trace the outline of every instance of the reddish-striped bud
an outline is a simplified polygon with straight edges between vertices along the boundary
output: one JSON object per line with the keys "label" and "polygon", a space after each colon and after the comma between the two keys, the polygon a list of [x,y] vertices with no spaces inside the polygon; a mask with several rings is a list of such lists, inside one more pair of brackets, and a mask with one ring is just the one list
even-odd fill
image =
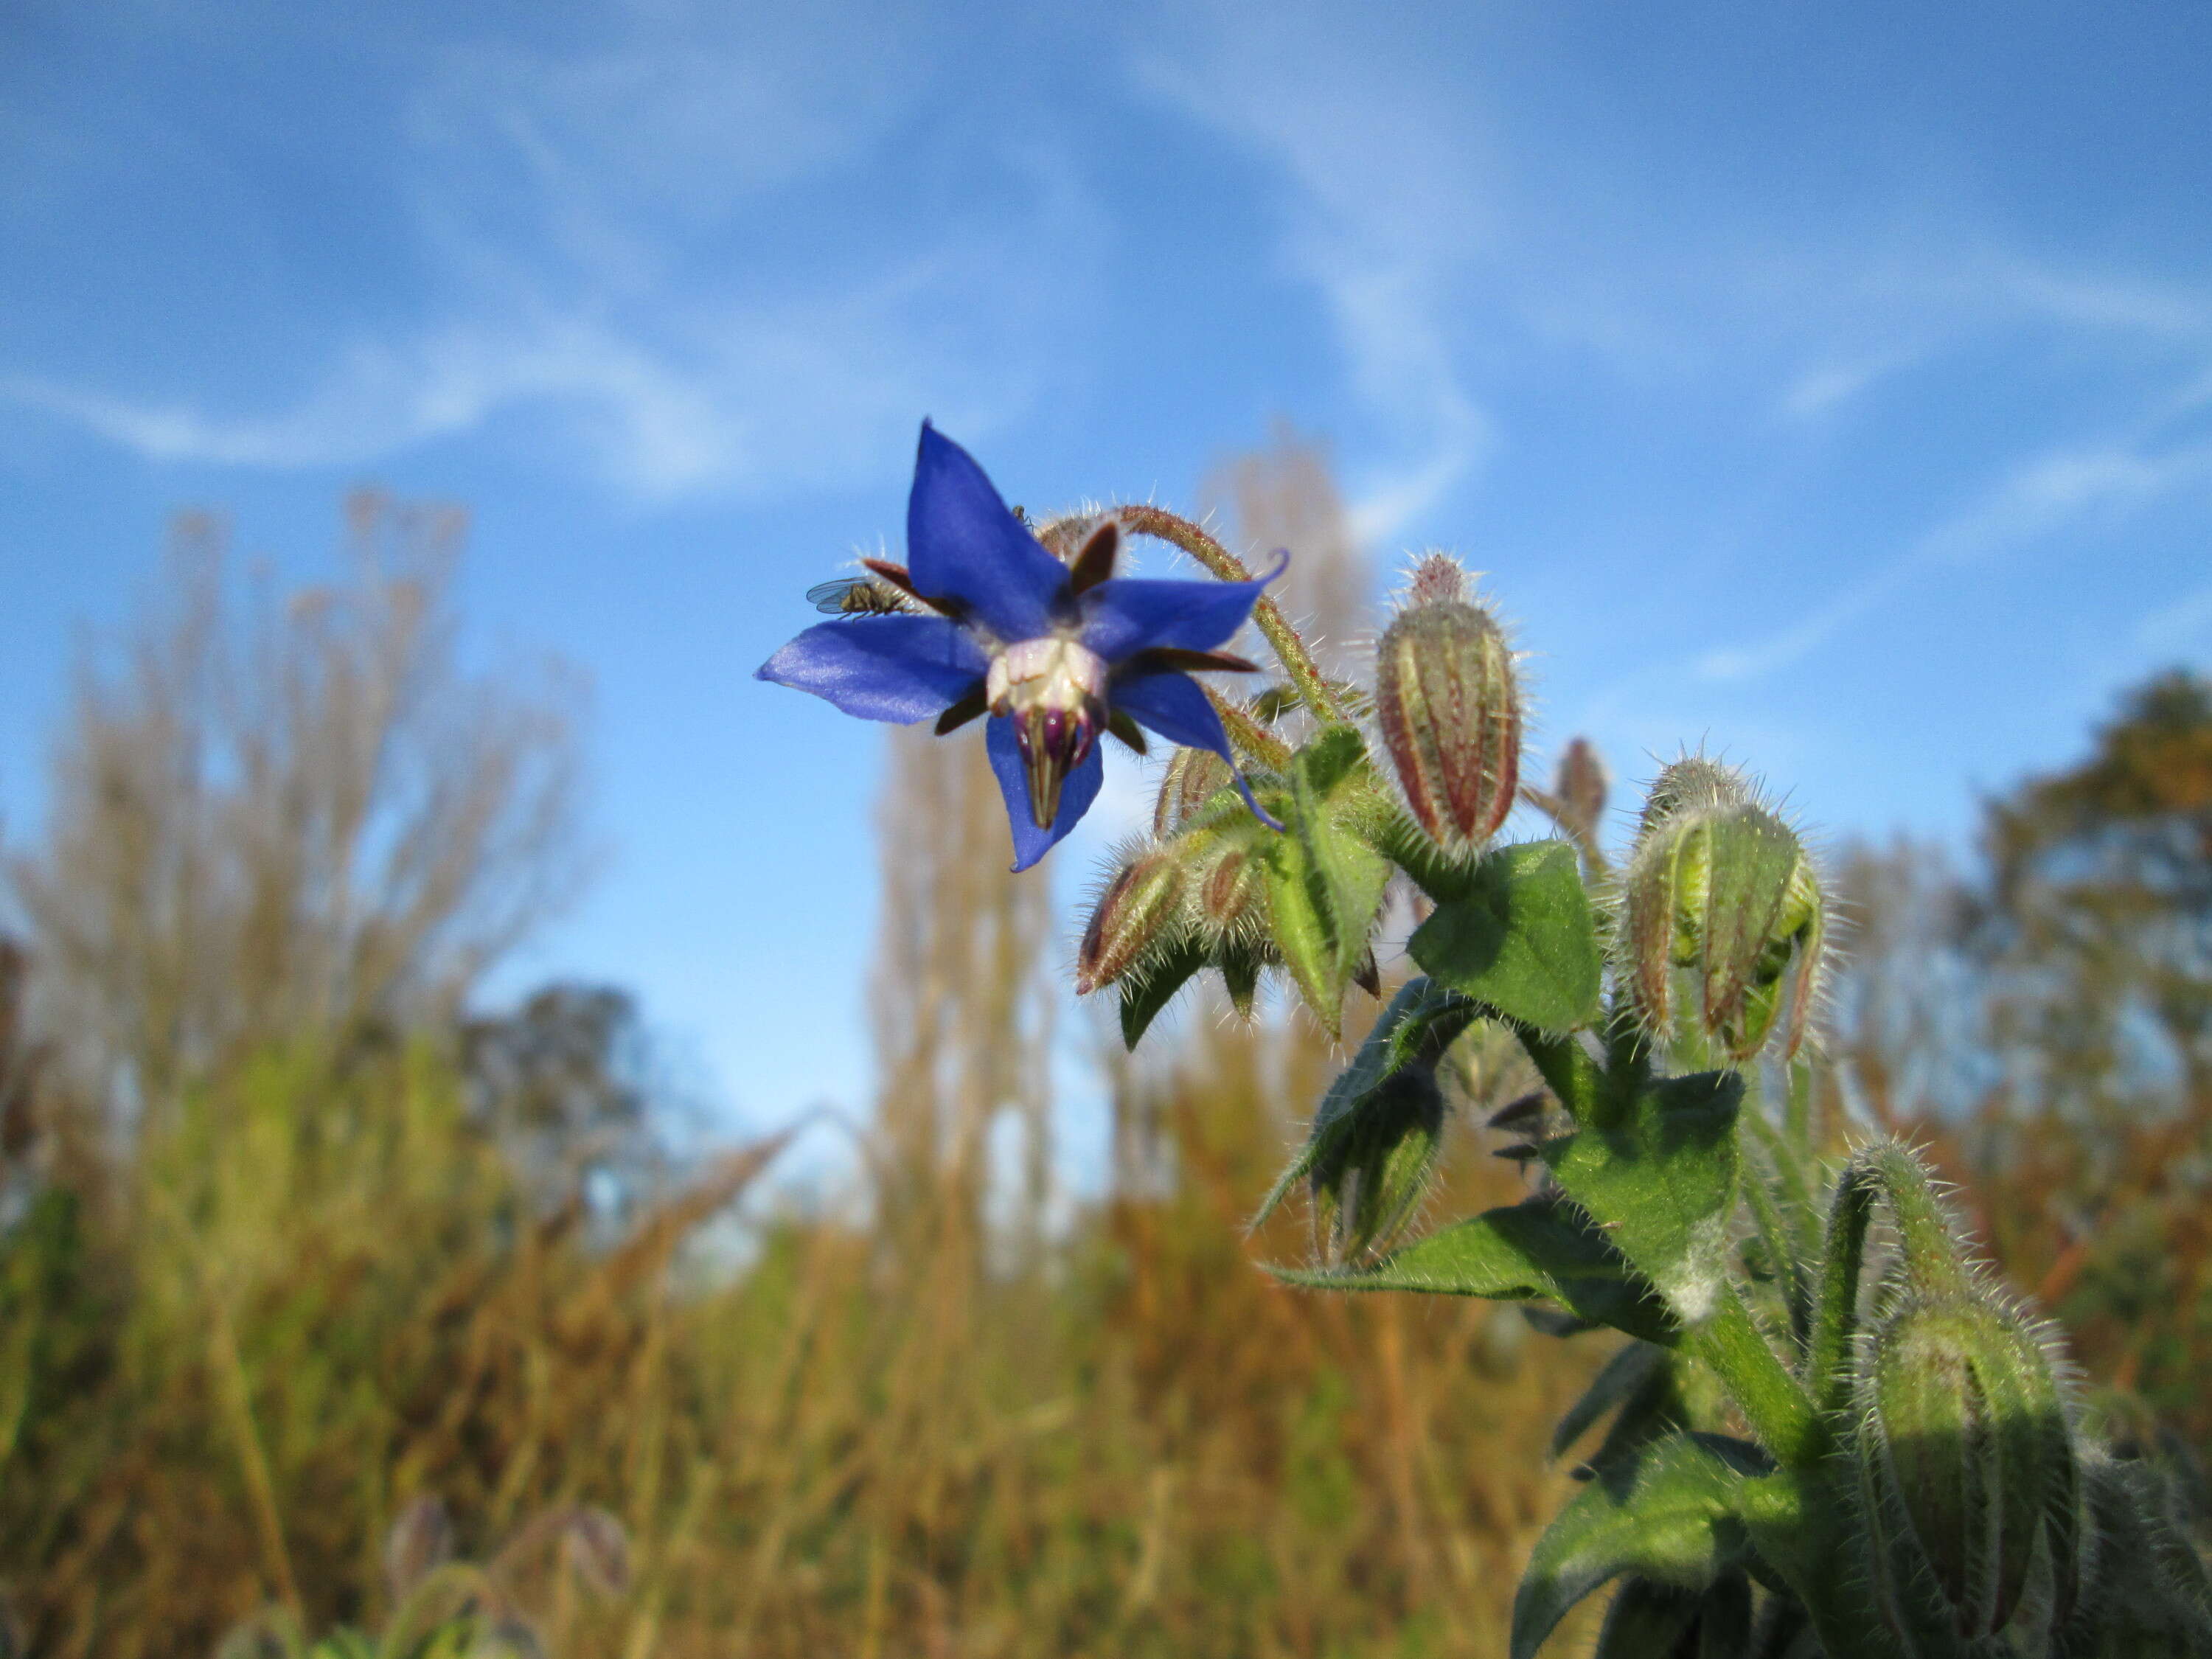
{"label": "reddish-striped bud", "polygon": [[1076,992],[1084,995],[1121,977],[1179,920],[1186,886],[1186,865],[1171,847],[1155,846],[1133,858],[1114,876],[1097,902],[1080,945],[1076,965]]}
{"label": "reddish-striped bud", "polygon": [[1198,884],[1198,908],[1200,919],[1209,928],[1224,933],[1231,931],[1254,915],[1264,889],[1265,870],[1249,848],[1232,844],[1224,848],[1202,875]]}
{"label": "reddish-striped bud", "polygon": [[1495,619],[1466,595],[1466,573],[1443,555],[1431,555],[1417,570],[1407,599],[1378,642],[1375,707],[1382,739],[1414,818],[1432,838],[1451,850],[1478,847],[1493,836],[1515,803],[1523,716],[1511,652]]}

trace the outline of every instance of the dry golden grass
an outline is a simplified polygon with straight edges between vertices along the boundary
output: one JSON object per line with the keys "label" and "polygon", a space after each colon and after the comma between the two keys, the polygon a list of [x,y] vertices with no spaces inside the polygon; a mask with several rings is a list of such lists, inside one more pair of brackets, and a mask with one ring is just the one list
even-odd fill
{"label": "dry golden grass", "polygon": [[1261,1097],[1251,1039],[1212,1032],[1139,1103],[1182,1176],[1158,1196],[1109,1198],[1017,1266],[988,1261],[948,1211],[878,1224],[790,1213],[760,1224],[757,1254],[743,1269],[708,1273],[680,1252],[694,1225],[756,1177],[772,1147],[738,1154],[652,1212],[613,1249],[586,1249],[574,1211],[532,1218],[495,1150],[469,1126],[452,1073],[424,1046],[359,1058],[337,1076],[324,1057],[265,1055],[198,1102],[180,1127],[73,1194],[49,1200],[9,1260],[15,1288],[36,1256],[42,1294],[10,1297],[9,1357],[33,1382],[0,1495],[10,1593],[39,1651],[60,1656],[195,1654],[270,1600],[296,1605],[310,1627],[384,1619],[380,1553],[390,1521],[418,1492],[451,1505],[465,1552],[483,1561],[544,1510],[592,1503],[620,1516],[632,1536],[634,1586],[612,1601],[568,1593],[551,1550],[507,1554],[503,1577],[563,1654],[1493,1653],[1522,1554],[1566,1487],[1537,1449],[1586,1364],[1560,1349],[1532,1364],[1516,1316],[1476,1304],[1321,1298],[1279,1288],[1248,1261],[1239,1224],[1282,1144],[1284,1115]]}

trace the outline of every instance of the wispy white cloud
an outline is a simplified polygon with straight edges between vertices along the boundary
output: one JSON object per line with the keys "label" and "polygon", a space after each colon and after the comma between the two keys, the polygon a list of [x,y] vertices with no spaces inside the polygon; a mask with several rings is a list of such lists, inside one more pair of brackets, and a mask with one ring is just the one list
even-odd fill
{"label": "wispy white cloud", "polygon": [[2185,489],[2212,479],[2212,443],[2198,442],[2157,451],[2105,442],[2052,452],[2014,470],[1957,512],[1933,526],[1902,552],[1782,629],[1756,642],[1714,649],[1697,659],[1696,672],[1704,679],[1723,682],[1753,680],[1795,665],[1938,569],[1973,565],[2027,544],[2105,520],[2116,520]]}
{"label": "wispy white cloud", "polygon": [[1856,356],[1842,361],[1826,362],[1804,370],[1789,383],[1778,403],[1783,414],[1796,422],[1810,422],[1827,416],[1919,359],[1918,354],[1892,351]]}
{"label": "wispy white cloud", "polygon": [[1091,211],[1072,172],[1048,150],[997,148],[978,160],[991,185],[963,210],[878,215],[863,239],[834,205],[854,172],[883,173],[889,146],[939,73],[917,7],[806,3],[775,12],[636,0],[599,15],[563,49],[476,45],[438,50],[404,109],[390,188],[410,206],[425,293],[410,312],[325,347],[321,361],[292,364],[290,397],[159,396],[22,370],[0,378],[0,397],[67,419],[149,459],[278,469],[358,465],[518,416],[546,422],[589,471],[634,496],[774,493],[868,476],[900,452],[917,410],[986,431],[1038,391],[1048,337],[1084,299],[1079,276],[1042,286],[1030,272],[1030,250],[1083,233]]}
{"label": "wispy white cloud", "polygon": [[1357,532],[1377,543],[1400,536],[1479,471],[1495,443],[1494,422],[1468,381],[1452,319],[1461,274],[1484,246],[1496,191],[1478,119],[1420,64],[1418,39],[1395,36],[1380,15],[1227,0],[1223,4],[1156,15],[1133,62],[1140,82],[1192,119],[1226,133],[1279,167],[1286,185],[1280,256],[1291,276],[1313,286],[1329,315],[1370,441],[1352,446],[1352,512]]}

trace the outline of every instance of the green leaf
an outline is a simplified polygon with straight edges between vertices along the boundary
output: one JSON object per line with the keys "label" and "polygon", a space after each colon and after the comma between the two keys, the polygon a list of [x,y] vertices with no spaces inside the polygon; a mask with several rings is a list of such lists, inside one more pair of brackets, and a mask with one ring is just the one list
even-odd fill
{"label": "green leaf", "polygon": [[1565,1613],[1585,1595],[1622,1573],[1674,1589],[1700,1592],[1747,1558],[1750,1546],[1737,1506],[1748,1476],[1760,1472],[1726,1442],[1682,1434],[1656,1443],[1634,1465],[1601,1474],[1562,1511],[1539,1541],[1516,1596],[1510,1639],[1510,1659],[1531,1659]]}
{"label": "green leaf", "polygon": [[1613,1355],[1577,1401],[1562,1417],[1553,1431],[1548,1455],[1556,1460],[1601,1419],[1641,1391],[1667,1358],[1662,1349],[1648,1343],[1632,1340]]}
{"label": "green leaf", "polygon": [[1600,1013],[1602,962],[1593,916],[1574,848],[1565,842],[1553,840],[1497,848],[1472,870],[1462,892],[1443,902],[1408,943],[1414,961],[1439,981],[1544,1032],[1565,1032],[1593,1024]]}
{"label": "green leaf", "polygon": [[1735,1127],[1743,1093],[1742,1079],[1733,1073],[1707,1073],[1657,1081],[1639,1091],[1623,1120],[1608,1128],[1583,1127],[1541,1148],[1545,1160],[1566,1192],[1592,1214],[1610,1223],[1609,1236],[1622,1255],[1651,1281],[1679,1319],[1694,1325],[1712,1311],[1725,1293],[1738,1170]]}
{"label": "green leaf", "polygon": [[1182,985],[1207,964],[1207,953],[1202,942],[1194,936],[1186,936],[1175,941],[1148,962],[1132,970],[1120,982],[1120,1024],[1126,1048],[1133,1051],[1146,1030]]}
{"label": "green leaf", "polygon": [[1538,1198],[1468,1218],[1394,1252],[1370,1268],[1352,1272],[1267,1268],[1284,1281],[1312,1288],[1358,1291],[1401,1291],[1520,1301],[1547,1298],[1577,1315],[1663,1346],[1675,1341],[1676,1334],[1650,1291],[1586,1221],[1554,1200]]}

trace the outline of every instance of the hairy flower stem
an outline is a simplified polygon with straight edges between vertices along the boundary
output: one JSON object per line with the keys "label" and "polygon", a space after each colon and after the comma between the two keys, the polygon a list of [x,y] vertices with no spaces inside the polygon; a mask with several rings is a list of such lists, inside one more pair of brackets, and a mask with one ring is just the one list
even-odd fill
{"label": "hairy flower stem", "polygon": [[1684,1346],[1715,1372],[1766,1449],[1785,1468],[1801,1470],[1816,1468],[1832,1449],[1832,1437],[1803,1388],[1775,1353],[1732,1285],[1727,1287],[1712,1315],[1686,1334]]}
{"label": "hairy flower stem", "polygon": [[1855,1160],[1840,1178],[1832,1198],[1823,1255],[1818,1305],[1805,1370],[1820,1408],[1827,1414],[1839,1413],[1848,1407],[1853,1386],[1850,1360],[1857,1325],[1859,1284],[1876,1191],[1875,1177],[1863,1160]]}
{"label": "hairy flower stem", "polygon": [[[1252,615],[1309,708],[1322,718],[1349,723],[1354,718],[1322,673],[1309,648],[1272,598],[1261,597]],[[1217,577],[1228,581],[1250,581],[1253,575],[1244,563],[1194,523],[1162,508],[1148,505],[1131,505],[1117,509],[1124,531],[1165,541],[1184,551]]]}

